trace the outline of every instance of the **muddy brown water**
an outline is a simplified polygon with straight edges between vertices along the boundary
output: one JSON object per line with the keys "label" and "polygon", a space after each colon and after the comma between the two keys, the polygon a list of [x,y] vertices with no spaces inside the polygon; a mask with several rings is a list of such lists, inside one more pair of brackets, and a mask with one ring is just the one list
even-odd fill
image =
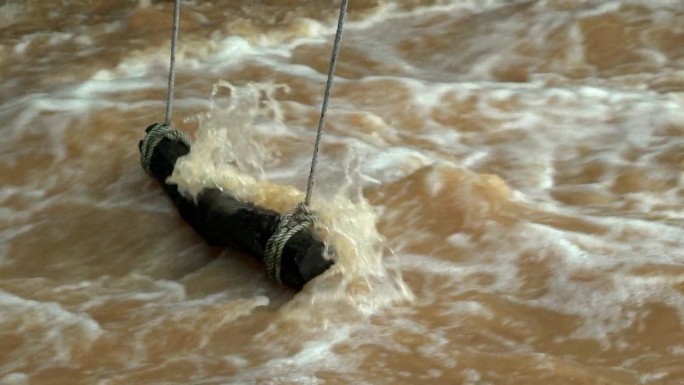
{"label": "muddy brown water", "polygon": [[[181,220],[160,189],[140,168],[137,144],[147,125],[163,119],[172,1],[7,0],[0,3],[0,371],[0,384],[652,384],[684,384],[684,2],[674,0],[564,1],[351,1],[314,197],[326,238],[340,250],[336,267],[296,293],[268,281],[262,266],[237,251],[209,249]],[[172,179],[190,194],[205,186],[222,186],[265,206],[287,211],[302,197],[339,2],[285,0],[183,1],[174,122],[195,140],[192,154],[180,162]]]}

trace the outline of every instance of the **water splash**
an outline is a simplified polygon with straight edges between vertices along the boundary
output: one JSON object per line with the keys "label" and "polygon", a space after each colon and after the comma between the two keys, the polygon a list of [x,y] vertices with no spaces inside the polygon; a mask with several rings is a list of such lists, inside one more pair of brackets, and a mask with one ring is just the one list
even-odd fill
{"label": "water splash", "polygon": [[[274,97],[276,90],[287,88],[273,84],[255,83],[239,86],[223,81],[215,85],[209,112],[200,117],[200,126],[191,153],[178,160],[174,173],[169,181],[178,185],[181,191],[194,197],[204,188],[216,187],[229,191],[239,199],[282,212],[293,209],[304,197],[303,192],[292,185],[276,184],[264,179],[264,168],[276,146],[289,147],[287,142],[274,142],[273,130],[292,131],[285,125],[282,106]],[[288,304],[282,314],[288,319],[303,317],[310,319],[312,309],[324,318],[333,317],[340,309],[332,303],[345,307],[351,306],[363,314],[371,314],[378,308],[394,302],[412,298],[411,292],[396,272],[392,273],[383,266],[384,239],[376,227],[377,214],[361,194],[362,184],[367,178],[360,170],[359,154],[352,148],[347,148],[338,160],[334,172],[344,174],[333,182],[326,178],[327,186],[314,197],[312,207],[319,217],[317,231],[335,253],[336,265]],[[229,91],[228,97],[218,97],[222,91]],[[271,130],[264,137],[259,133]]]}

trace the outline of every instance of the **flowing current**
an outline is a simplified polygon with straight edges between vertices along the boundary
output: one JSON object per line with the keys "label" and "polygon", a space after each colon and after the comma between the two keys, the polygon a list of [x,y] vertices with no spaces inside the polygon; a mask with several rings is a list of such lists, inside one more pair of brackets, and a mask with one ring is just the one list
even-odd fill
{"label": "flowing current", "polygon": [[[268,281],[262,265],[238,251],[210,249],[180,217],[161,189],[140,167],[138,143],[148,125],[163,120],[173,2],[149,0],[0,0],[0,378],[0,384],[465,384],[654,384],[684,384],[684,2],[680,0],[405,0],[351,0],[312,201],[326,237],[338,252],[336,265],[297,293]],[[194,140],[192,153],[178,161],[172,180],[190,195],[209,185],[229,189],[244,199],[284,212],[303,198],[340,1],[324,0],[196,0],[182,2],[174,123]]]}

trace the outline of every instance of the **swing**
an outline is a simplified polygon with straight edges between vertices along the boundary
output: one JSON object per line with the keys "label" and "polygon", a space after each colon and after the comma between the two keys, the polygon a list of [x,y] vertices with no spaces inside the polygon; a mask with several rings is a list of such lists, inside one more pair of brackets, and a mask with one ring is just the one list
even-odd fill
{"label": "swing", "polygon": [[155,123],[146,128],[146,135],[139,143],[142,167],[151,176],[157,180],[176,207],[181,217],[212,247],[228,247],[248,253],[265,264],[268,276],[277,282],[298,290],[311,280],[326,271],[334,262],[325,256],[325,244],[312,229],[316,218],[309,208],[317,160],[333,78],[348,0],[342,0],[335,39],[320,117],[305,199],[294,211],[283,214],[239,200],[229,191],[212,188],[206,188],[200,191],[195,199],[185,196],[176,185],[167,183],[167,179],[172,175],[177,159],[191,152],[191,143],[185,134],[174,128],[171,122],[172,103],[175,75],[175,56],[180,10],[180,0],[175,1],[165,123]]}

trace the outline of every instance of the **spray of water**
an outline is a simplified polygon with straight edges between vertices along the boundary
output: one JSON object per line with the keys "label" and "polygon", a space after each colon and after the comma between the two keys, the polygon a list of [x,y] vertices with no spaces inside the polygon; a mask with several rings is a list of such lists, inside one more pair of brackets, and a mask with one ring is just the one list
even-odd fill
{"label": "spray of water", "polygon": [[[188,196],[196,196],[203,188],[216,187],[229,191],[239,199],[282,212],[293,209],[303,199],[304,193],[292,185],[276,184],[264,179],[264,167],[270,158],[268,138],[274,138],[273,131],[287,129],[283,121],[282,105],[273,96],[280,86],[269,84],[251,84],[236,86],[225,81],[215,85],[211,100],[211,109],[200,117],[200,126],[191,153],[177,161],[175,171],[169,181],[176,184]],[[323,318],[339,317],[340,306],[357,310],[356,314],[372,314],[375,310],[388,304],[412,298],[412,294],[399,275],[386,269],[382,262],[386,249],[383,238],[376,228],[376,213],[360,192],[364,178],[359,167],[359,154],[350,148],[337,163],[342,165],[343,177],[337,179],[337,185],[315,195],[311,206],[320,219],[316,229],[326,242],[336,263],[332,269],[308,285],[306,289],[282,308],[281,315],[284,319],[296,320],[300,316],[309,319],[316,313]],[[271,130],[270,135],[259,135],[265,130]],[[225,91],[229,92],[227,97],[220,97]],[[325,166],[319,172],[326,173]]]}

